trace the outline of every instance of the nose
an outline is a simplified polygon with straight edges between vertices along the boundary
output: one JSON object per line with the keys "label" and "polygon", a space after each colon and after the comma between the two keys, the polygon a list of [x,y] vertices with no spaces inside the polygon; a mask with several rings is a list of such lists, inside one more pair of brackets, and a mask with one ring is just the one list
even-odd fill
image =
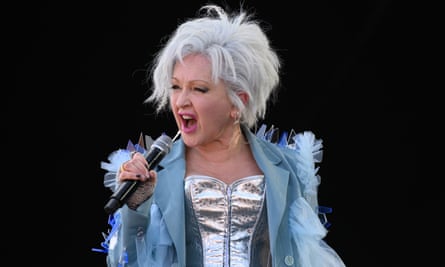
{"label": "nose", "polygon": [[179,90],[177,93],[176,101],[175,102],[178,107],[182,107],[187,106],[191,104],[189,96],[189,90],[185,89]]}

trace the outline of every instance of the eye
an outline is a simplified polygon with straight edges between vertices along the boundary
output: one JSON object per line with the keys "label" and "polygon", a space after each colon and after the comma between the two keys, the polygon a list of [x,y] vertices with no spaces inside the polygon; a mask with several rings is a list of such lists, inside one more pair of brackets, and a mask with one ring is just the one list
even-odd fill
{"label": "eye", "polygon": [[209,89],[205,87],[194,87],[194,90],[199,91],[197,92],[205,93],[209,91]]}
{"label": "eye", "polygon": [[179,89],[181,88],[177,85],[172,85],[171,88],[173,90]]}

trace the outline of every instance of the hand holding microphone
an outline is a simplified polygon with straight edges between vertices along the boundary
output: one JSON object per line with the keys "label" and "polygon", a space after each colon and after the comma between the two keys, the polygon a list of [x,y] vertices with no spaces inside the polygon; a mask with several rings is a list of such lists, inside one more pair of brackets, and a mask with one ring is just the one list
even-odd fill
{"label": "hand holding microphone", "polygon": [[119,189],[125,194],[121,194],[122,198],[119,202],[126,205],[130,208],[135,210],[138,206],[152,195],[157,181],[157,174],[153,169],[154,167],[149,168],[149,164],[143,154],[137,152],[133,152],[131,160],[121,164],[121,168],[118,174],[118,178],[121,183]]}
{"label": "hand holding microphone", "polygon": [[156,172],[152,171],[169,151],[174,140],[180,135],[179,130],[173,140],[168,136],[164,134],[156,139],[151,146],[146,157],[142,154],[137,152],[132,154],[132,158],[128,161],[122,164],[118,176],[121,183],[117,190],[112,195],[104,208],[108,214],[112,214],[119,208],[126,204],[131,208],[134,209],[151,196],[153,192],[156,182]]}

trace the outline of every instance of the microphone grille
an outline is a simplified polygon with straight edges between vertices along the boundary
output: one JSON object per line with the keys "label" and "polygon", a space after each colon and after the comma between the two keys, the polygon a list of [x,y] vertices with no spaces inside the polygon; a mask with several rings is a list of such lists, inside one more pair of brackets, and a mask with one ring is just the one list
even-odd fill
{"label": "microphone grille", "polygon": [[155,140],[152,145],[152,147],[156,147],[161,150],[167,153],[169,152],[172,144],[172,140],[168,135],[164,134],[163,134]]}

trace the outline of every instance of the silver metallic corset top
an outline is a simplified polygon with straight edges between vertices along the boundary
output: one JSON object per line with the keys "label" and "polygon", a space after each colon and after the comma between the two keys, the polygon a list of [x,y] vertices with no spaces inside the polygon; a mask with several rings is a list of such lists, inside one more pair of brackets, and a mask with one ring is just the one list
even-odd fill
{"label": "silver metallic corset top", "polygon": [[238,180],[229,185],[215,178],[207,176],[194,175],[185,178],[185,189],[187,201],[188,231],[188,246],[194,258],[200,258],[201,263],[193,262],[186,266],[204,266],[208,267],[225,266],[267,266],[269,261],[269,247],[267,226],[265,222],[266,214],[263,210],[264,202],[264,175],[251,176]]}

